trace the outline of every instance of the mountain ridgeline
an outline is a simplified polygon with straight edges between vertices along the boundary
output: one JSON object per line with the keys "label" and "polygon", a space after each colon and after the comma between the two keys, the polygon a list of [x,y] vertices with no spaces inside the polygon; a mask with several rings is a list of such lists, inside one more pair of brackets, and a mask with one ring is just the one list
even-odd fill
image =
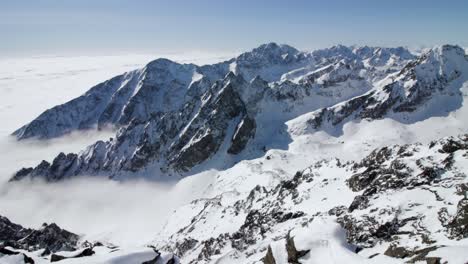
{"label": "mountain ridgeline", "polygon": [[462,100],[460,89],[468,74],[468,59],[463,49],[457,46],[444,45],[416,55],[403,48],[357,47],[336,46],[311,52],[303,52],[289,46],[268,43],[230,60],[210,65],[181,64],[165,59],[158,59],[149,63],[143,68],[117,76],[93,87],[83,95],[64,104],[51,108],[12,134],[19,140],[31,138],[48,139],[61,136],[75,130],[103,128],[110,126],[117,129],[116,136],[106,141],[99,141],[78,153],[60,153],[52,162],[44,161],[34,168],[23,168],[13,176],[12,180],[40,177],[50,182],[80,175],[99,175],[115,178],[137,175],[160,178],[185,175],[208,168],[226,168],[243,159],[258,157],[268,148],[287,148],[289,138],[284,128],[287,121],[304,115],[308,132],[324,131],[332,135],[339,135],[345,122],[373,119],[391,118],[404,123],[416,122],[430,117],[443,115],[460,107]]}

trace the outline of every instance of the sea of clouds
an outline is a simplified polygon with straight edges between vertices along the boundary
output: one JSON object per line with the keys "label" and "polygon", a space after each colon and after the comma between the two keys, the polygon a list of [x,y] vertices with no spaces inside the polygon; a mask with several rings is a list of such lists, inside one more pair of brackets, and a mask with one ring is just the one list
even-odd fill
{"label": "sea of clouds", "polygon": [[86,131],[73,133],[57,139],[44,141],[36,140],[16,141],[10,134],[19,127],[30,121],[46,109],[65,102],[83,93],[92,86],[118,74],[144,66],[149,61],[158,57],[166,57],[181,62],[190,62],[202,64],[220,61],[231,56],[200,53],[188,53],[186,54],[103,56],[91,57],[51,57],[13,58],[0,60],[0,215],[6,216],[12,221],[28,227],[38,228],[43,223],[55,222],[70,231],[84,235],[84,239],[99,239],[122,245],[143,244],[153,239],[164,223],[167,215],[178,205],[188,202],[197,195],[197,190],[204,189],[195,182],[178,187],[173,184],[152,182],[141,179],[118,182],[99,177],[83,177],[58,183],[49,184],[39,180],[8,183],[9,179],[19,168],[36,165],[42,160],[51,160],[60,152],[77,152],[99,139],[106,139],[114,135],[114,131]]}

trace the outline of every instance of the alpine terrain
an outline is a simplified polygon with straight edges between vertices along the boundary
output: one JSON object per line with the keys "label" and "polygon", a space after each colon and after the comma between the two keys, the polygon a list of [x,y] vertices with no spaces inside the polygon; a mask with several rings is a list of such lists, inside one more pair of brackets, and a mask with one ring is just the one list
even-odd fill
{"label": "alpine terrain", "polygon": [[189,189],[194,198],[159,218],[165,222],[150,241],[144,241],[130,249],[105,238],[90,241],[55,224],[45,224],[39,229],[25,228],[0,215],[0,263],[165,263],[433,263],[468,263],[468,56],[462,47],[451,45],[442,45],[416,53],[405,48],[339,46],[308,52],[300,51],[290,46],[268,43],[223,62],[205,65],[185,64],[165,59],[157,59],[138,69],[121,74],[94,86],[81,96],[47,110],[12,133],[17,141],[46,141],[83,131],[112,129],[116,135],[106,140],[100,140],[76,153],[60,153],[55,158],[39,161],[31,167],[18,168],[7,184],[42,181],[52,185],[83,177],[97,177],[122,182],[138,179],[174,183],[173,191]]}

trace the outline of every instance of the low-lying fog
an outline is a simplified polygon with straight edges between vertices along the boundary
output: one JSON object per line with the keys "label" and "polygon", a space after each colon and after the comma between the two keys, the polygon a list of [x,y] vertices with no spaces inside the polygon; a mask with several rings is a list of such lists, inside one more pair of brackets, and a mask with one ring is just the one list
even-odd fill
{"label": "low-lying fog", "polygon": [[[156,233],[164,223],[166,215],[173,210],[176,205],[190,201],[203,187],[193,180],[187,179],[183,187],[140,180],[121,182],[112,181],[102,178],[83,177],[49,185],[39,180],[8,183],[8,179],[21,167],[37,165],[43,159],[51,161],[59,152],[76,152],[99,139],[106,139],[113,135],[113,131],[75,133],[58,139],[45,141],[31,140],[18,142],[9,134],[48,108],[66,101],[84,92],[93,85],[117,74],[140,67],[155,57],[139,55],[115,57],[37,58],[0,61],[0,155],[0,215],[6,216],[12,221],[28,227],[38,228],[44,222],[55,222],[64,228],[76,233],[84,234],[86,239],[104,239],[117,244],[143,244],[155,238]],[[211,56],[204,58],[199,54],[195,62],[203,63],[221,59],[217,56]]]}
{"label": "low-lying fog", "polygon": [[119,182],[100,177],[82,177],[57,183],[46,183],[40,180],[27,180],[19,182],[7,183],[8,179],[17,170],[23,166],[33,166],[43,159],[52,160],[55,155],[61,151],[77,151],[95,140],[109,136],[110,132],[96,133],[87,133],[70,135],[60,139],[47,142],[32,141],[19,143],[9,138],[2,138],[0,142],[0,163],[0,215],[7,216],[10,220],[28,227],[38,227],[44,222],[55,222],[73,232],[85,234],[85,239],[94,239],[105,240],[122,245],[144,243],[154,239],[157,232],[165,222],[166,217],[176,206],[190,201],[200,188],[190,185],[177,188],[172,184],[146,181],[141,179],[131,181]]}

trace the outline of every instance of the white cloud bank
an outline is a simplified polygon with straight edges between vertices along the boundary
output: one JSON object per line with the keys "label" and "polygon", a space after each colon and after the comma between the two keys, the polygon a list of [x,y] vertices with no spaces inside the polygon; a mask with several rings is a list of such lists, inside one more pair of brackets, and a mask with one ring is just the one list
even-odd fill
{"label": "white cloud bank", "polygon": [[[101,178],[84,177],[54,184],[47,184],[38,180],[13,183],[6,183],[12,174],[22,167],[37,165],[43,159],[51,161],[59,152],[76,152],[99,139],[106,139],[114,134],[110,131],[73,133],[62,138],[40,142],[32,140],[17,142],[9,134],[47,109],[78,96],[94,85],[118,74],[141,67],[149,61],[158,57],[147,55],[127,56],[81,57],[55,57],[0,60],[0,124],[0,213],[13,221],[28,227],[38,227],[44,222],[54,222],[73,232],[85,234],[85,239],[95,239],[108,240],[121,245],[130,244],[143,244],[154,238],[164,222],[166,216],[179,204],[190,201],[203,187],[205,180],[186,179],[183,187],[140,180],[122,183]],[[170,54],[165,56],[180,62],[209,63],[228,58],[223,55],[192,53],[190,54]]]}

